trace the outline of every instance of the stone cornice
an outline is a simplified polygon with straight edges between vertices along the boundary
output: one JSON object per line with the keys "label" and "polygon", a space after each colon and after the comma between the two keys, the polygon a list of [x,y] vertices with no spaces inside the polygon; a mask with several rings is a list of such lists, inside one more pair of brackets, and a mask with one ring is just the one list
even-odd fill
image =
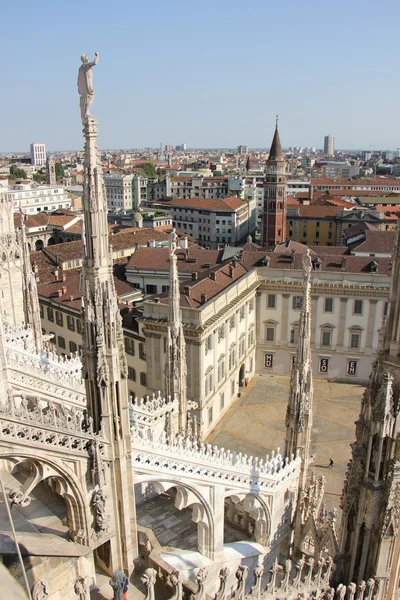
{"label": "stone cornice", "polygon": [[[347,296],[351,297],[358,296],[384,298],[388,298],[389,287],[376,287],[361,285],[352,285],[328,284],[312,283],[312,296],[328,295],[333,296]],[[259,286],[259,291],[275,291],[286,292],[290,291],[297,294],[302,295],[303,291],[302,281],[294,282],[288,282],[273,280],[261,280]]]}

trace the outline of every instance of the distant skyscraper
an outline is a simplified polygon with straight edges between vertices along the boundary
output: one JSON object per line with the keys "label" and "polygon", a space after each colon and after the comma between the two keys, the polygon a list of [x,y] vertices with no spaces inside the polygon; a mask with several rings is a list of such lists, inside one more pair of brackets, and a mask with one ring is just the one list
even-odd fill
{"label": "distant skyscraper", "polygon": [[249,151],[248,146],[244,145],[239,145],[237,148],[238,154],[241,155],[247,155]]}
{"label": "distant skyscraper", "polygon": [[46,163],[46,151],[45,144],[39,143],[33,143],[30,145],[31,155],[31,165],[44,166]]}
{"label": "distant skyscraper", "polygon": [[335,148],[335,137],[330,135],[326,135],[324,139],[324,154],[328,156],[334,156]]}

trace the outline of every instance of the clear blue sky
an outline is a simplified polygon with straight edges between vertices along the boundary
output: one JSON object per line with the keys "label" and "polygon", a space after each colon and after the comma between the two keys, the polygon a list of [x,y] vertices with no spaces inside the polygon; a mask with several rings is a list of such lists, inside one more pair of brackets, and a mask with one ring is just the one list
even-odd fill
{"label": "clear blue sky", "polygon": [[96,49],[100,54],[99,64],[94,68],[95,100],[91,112],[99,118],[99,143],[102,148],[156,147],[161,142],[175,144],[186,142],[189,147],[234,147],[240,143],[255,147],[269,146],[273,132],[275,113],[279,113],[281,138],[284,146],[303,145],[322,147],[323,135],[334,134],[337,148],[395,148],[400,146],[400,80],[398,30],[400,17],[400,0],[375,1],[255,0],[176,0],[118,1],[66,0],[59,2],[20,0],[16,7],[8,1],[2,7],[2,54],[0,108],[1,119],[0,152],[28,150],[30,141],[45,142],[48,149],[79,149],[82,145],[79,105],[76,83],[81,53],[88,53],[92,60]]}

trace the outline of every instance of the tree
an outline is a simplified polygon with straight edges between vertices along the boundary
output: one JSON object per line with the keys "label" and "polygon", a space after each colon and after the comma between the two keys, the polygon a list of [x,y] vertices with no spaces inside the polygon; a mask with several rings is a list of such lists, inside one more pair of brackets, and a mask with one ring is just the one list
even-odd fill
{"label": "tree", "polygon": [[57,181],[61,179],[65,176],[64,168],[63,166],[60,162],[56,162],[55,165],[55,171],[56,179]]}
{"label": "tree", "polygon": [[149,179],[157,179],[158,175],[157,176],[157,171],[152,162],[146,162],[142,164],[141,163],[140,167],[142,171],[147,177]]}
{"label": "tree", "polygon": [[33,175],[33,180],[37,182],[38,183],[42,183],[46,181],[46,174],[45,176],[42,172],[38,172]]}
{"label": "tree", "polygon": [[27,175],[26,171],[21,168],[12,168],[12,172],[10,176],[10,179],[27,179]]}

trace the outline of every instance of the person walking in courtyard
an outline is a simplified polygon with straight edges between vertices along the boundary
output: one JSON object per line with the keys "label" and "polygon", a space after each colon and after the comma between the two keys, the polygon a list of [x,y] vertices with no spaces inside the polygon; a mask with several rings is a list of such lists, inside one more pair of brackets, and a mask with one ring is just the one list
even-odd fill
{"label": "person walking in courtyard", "polygon": [[334,465],[334,462],[332,458],[330,458],[329,461],[329,466],[328,468],[332,469]]}

